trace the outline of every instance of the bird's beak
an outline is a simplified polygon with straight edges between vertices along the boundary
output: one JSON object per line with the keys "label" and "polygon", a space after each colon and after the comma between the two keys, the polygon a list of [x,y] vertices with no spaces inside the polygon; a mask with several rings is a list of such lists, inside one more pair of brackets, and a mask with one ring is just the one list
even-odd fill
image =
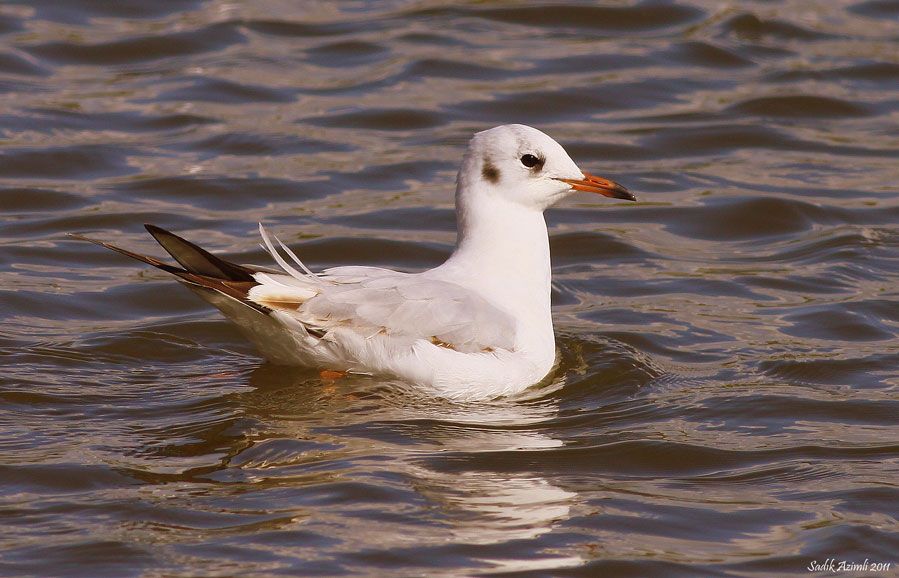
{"label": "bird's beak", "polygon": [[636,201],[636,197],[623,186],[613,181],[584,172],[583,171],[584,179],[575,179],[557,178],[557,180],[564,182],[570,185],[573,190],[595,193],[597,193],[607,197],[632,201]]}

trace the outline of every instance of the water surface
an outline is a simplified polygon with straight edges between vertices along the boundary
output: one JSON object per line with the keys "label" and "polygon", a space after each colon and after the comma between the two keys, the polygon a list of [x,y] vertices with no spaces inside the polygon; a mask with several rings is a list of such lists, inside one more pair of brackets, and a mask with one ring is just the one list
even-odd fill
{"label": "water surface", "polygon": [[[23,576],[519,575],[523,576],[793,576],[828,558],[898,562],[899,334],[899,11],[888,1],[476,2],[288,2],[31,0],[0,5],[0,574]],[[555,315],[560,364],[550,383],[516,399],[454,405],[372,377],[323,382],[315,371],[268,366],[219,314],[161,273],[63,235],[76,230],[159,256],[142,223],[157,223],[235,261],[268,264],[255,225],[262,220],[314,268],[357,263],[416,271],[441,263],[455,240],[452,192],[457,165],[470,134],[509,121],[533,125],[556,137],[584,169],[620,181],[638,194],[638,204],[575,196],[547,215],[552,237]]]}

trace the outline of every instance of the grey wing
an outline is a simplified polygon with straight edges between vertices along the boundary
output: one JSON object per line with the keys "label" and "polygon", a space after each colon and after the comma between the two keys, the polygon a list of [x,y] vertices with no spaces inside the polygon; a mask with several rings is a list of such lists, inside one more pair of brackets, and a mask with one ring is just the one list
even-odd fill
{"label": "grey wing", "polygon": [[410,274],[372,267],[356,266],[332,268],[315,275],[278,239],[274,237],[282,249],[304,272],[298,271],[281,257],[260,223],[260,233],[268,251],[286,274],[258,273],[252,276],[258,284],[249,291],[249,298],[254,302],[286,313],[323,336],[335,329],[348,329],[366,337],[385,335],[397,338],[422,339],[463,352],[486,351],[497,349],[513,350],[515,335],[515,319],[474,292],[458,284],[431,278],[421,274]]}
{"label": "grey wing", "polygon": [[346,327],[367,335],[384,334],[393,336],[428,339],[436,344],[463,352],[488,351],[495,349],[513,349],[515,335],[514,318],[471,291],[454,283],[433,279],[417,274],[410,274],[369,267],[341,267],[324,271],[320,278],[323,282],[316,294],[298,307],[295,314],[300,321],[327,331],[337,327]]}

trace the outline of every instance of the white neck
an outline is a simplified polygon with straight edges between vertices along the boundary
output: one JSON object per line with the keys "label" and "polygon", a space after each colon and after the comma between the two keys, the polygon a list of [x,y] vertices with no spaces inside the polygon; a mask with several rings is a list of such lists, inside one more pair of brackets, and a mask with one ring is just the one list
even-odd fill
{"label": "white neck", "polygon": [[436,270],[443,276],[476,291],[490,302],[513,315],[519,323],[520,335],[516,340],[522,348],[550,349],[554,354],[554,342],[550,304],[551,290],[551,272],[548,234],[542,212],[505,199],[489,191],[472,191],[460,183],[456,196],[457,228],[457,247],[448,260]]}

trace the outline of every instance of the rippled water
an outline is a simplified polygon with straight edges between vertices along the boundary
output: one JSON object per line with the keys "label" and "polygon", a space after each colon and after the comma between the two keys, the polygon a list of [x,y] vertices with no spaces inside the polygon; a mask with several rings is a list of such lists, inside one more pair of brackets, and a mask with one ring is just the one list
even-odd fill
{"label": "rippled water", "polygon": [[[803,574],[814,559],[891,561],[897,570],[899,323],[899,9],[890,1],[508,3],[368,2],[31,0],[0,5],[0,353],[0,574],[37,576],[239,576],[300,575],[766,576]],[[65,239],[66,231],[88,232],[143,252],[161,253],[140,225],[146,221],[170,228],[233,260],[266,264],[255,225],[265,221],[314,267],[361,263],[415,270],[439,264],[455,241],[452,193],[456,165],[471,133],[508,121],[535,125],[563,143],[582,167],[626,184],[642,201],[636,205],[576,196],[549,213],[554,263],[554,308],[561,363],[552,383],[519,399],[459,406],[364,377],[324,383],[315,372],[266,365],[218,313],[160,273],[93,246]]]}

